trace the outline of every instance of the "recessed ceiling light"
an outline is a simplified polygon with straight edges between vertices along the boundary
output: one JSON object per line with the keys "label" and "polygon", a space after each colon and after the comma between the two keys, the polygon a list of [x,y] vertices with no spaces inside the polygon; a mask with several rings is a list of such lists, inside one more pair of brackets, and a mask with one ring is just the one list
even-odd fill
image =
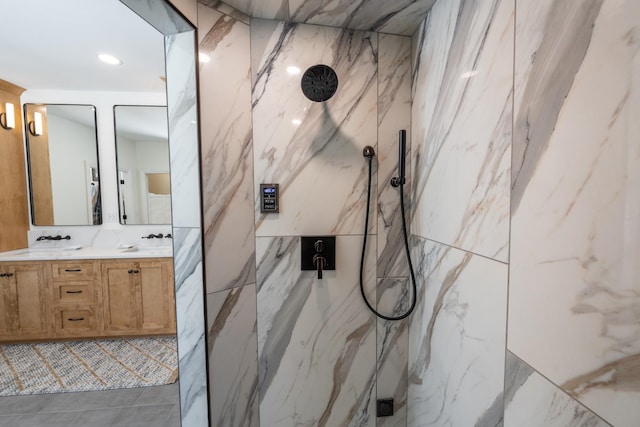
{"label": "recessed ceiling light", "polygon": [[296,118],[292,120],[292,124],[296,126],[300,125],[302,122],[301,120]]}
{"label": "recessed ceiling light", "polygon": [[464,79],[468,79],[473,77],[477,75],[478,73],[478,71],[474,70],[472,71],[466,72],[461,75],[461,78]]}
{"label": "recessed ceiling light", "polygon": [[111,55],[107,54],[99,54],[98,56],[100,60],[108,64],[115,65],[119,65],[123,64],[121,60]]}
{"label": "recessed ceiling light", "polygon": [[211,59],[209,55],[202,53],[200,53],[198,54],[199,62],[203,63],[207,63],[210,62]]}
{"label": "recessed ceiling light", "polygon": [[300,68],[299,68],[295,66],[291,66],[287,67],[287,72],[292,75],[295,75],[300,74],[301,71]]}

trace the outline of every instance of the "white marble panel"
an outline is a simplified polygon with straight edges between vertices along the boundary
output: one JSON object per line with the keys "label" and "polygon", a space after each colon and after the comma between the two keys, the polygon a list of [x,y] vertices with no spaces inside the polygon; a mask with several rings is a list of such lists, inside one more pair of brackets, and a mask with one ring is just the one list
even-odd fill
{"label": "white marble panel", "polygon": [[172,203],[172,212],[173,226],[178,227],[199,228],[201,224],[198,120],[196,74],[196,50],[194,36],[194,30],[166,37],[165,42],[167,77],[167,90],[171,175]]}
{"label": "white marble panel", "polygon": [[418,235],[501,261],[507,261],[509,232],[509,198],[512,114],[514,0],[486,0],[471,2],[453,0],[437,2],[429,14],[418,43],[419,65],[414,76],[414,101],[412,109],[412,145],[414,164],[412,180],[415,188],[413,232]]}
{"label": "white marble panel", "polygon": [[400,206],[400,189],[390,186],[390,179],[398,175],[398,162],[399,152],[398,148],[399,132],[402,128],[407,131],[406,168],[407,181],[404,189],[407,225],[410,226],[410,192],[411,98],[411,39],[407,37],[379,34],[378,76],[378,143],[376,157],[377,163],[378,201],[377,214],[378,277],[395,277],[408,275],[408,266],[405,253],[402,231],[402,220]]}
{"label": "white marble panel", "polygon": [[436,2],[436,0],[415,0],[394,15],[390,16],[375,30],[384,33],[396,34],[408,36],[413,36],[419,28],[428,13]]}
{"label": "white marble panel", "polygon": [[[382,319],[377,319],[377,378],[376,387],[377,399],[394,398],[394,415],[390,417],[381,417],[377,419],[376,427],[407,427],[407,390],[408,384],[407,371],[408,349],[408,332],[409,320],[393,321],[386,321]],[[377,292],[378,300],[376,308],[380,313],[390,316],[399,316],[409,309],[410,300],[413,296],[409,279],[405,278],[386,278],[377,280]]]}
{"label": "white marble panel", "polygon": [[507,285],[507,265],[422,238],[413,237],[413,257],[418,268],[418,304],[409,324],[409,351],[408,426],[420,427],[435,426],[498,426],[503,414],[502,398],[504,371]]}
{"label": "white marble panel", "polygon": [[[341,426],[375,426],[376,321],[362,301],[358,282],[361,238],[356,236],[338,236],[336,240],[336,271],[325,271],[323,280],[317,280],[315,271],[300,271],[300,239],[296,237],[257,238],[258,280],[258,346],[261,425],[273,427],[298,425]],[[375,269],[365,269],[365,282],[369,291],[375,295]],[[367,252],[366,265],[375,263],[375,249]]]}
{"label": "white marble panel", "polygon": [[510,291],[509,349],[615,427],[637,426],[640,419],[640,322],[640,296],[638,260],[640,256],[640,157],[638,116],[640,112],[640,36],[640,4],[634,1],[595,0],[575,3],[546,1],[518,5],[515,87],[516,91]]}
{"label": "white marble panel", "polygon": [[412,35],[428,11],[436,0],[398,0],[394,1],[382,0],[358,0],[354,1],[340,0],[289,0],[289,6],[292,21],[330,26],[397,34],[408,36]]}
{"label": "white marble panel", "polygon": [[505,392],[505,410],[504,427],[510,427],[606,427],[610,425],[598,417],[589,410],[531,368],[511,353],[507,351],[507,365],[506,372],[507,380]]}
{"label": "white marble panel", "polygon": [[250,16],[259,18],[284,21],[289,20],[289,7],[288,0],[226,0],[224,1],[234,8]]}
{"label": "white marble panel", "polygon": [[[313,234],[358,234],[363,232],[366,199],[367,165],[361,151],[365,145],[376,146],[377,116],[377,38],[376,34],[300,24],[278,23],[271,33],[263,50],[252,49],[255,79],[253,91],[254,151],[255,177],[254,191],[258,194],[259,183],[279,183],[281,196],[280,213],[265,215],[256,212],[256,233],[260,236]],[[300,85],[301,74],[290,74],[286,68],[294,66],[303,72],[309,67],[317,64],[329,65],[336,70],[339,80],[339,87],[334,97],[323,103],[312,102],[303,95]],[[266,30],[272,28],[272,21],[252,20],[252,47],[254,43],[254,33],[265,37]],[[376,227],[375,212],[372,208],[371,231]],[[265,45],[256,39],[255,46]]]}
{"label": "white marble panel", "polygon": [[[137,0],[119,0],[143,18],[162,33],[166,35],[174,34],[182,32],[189,32],[194,29],[192,25],[179,14],[175,13],[169,2],[165,1]],[[180,0],[180,3],[184,3],[183,7],[187,5],[188,0]],[[194,6],[189,5],[190,8]]]}
{"label": "white marble panel", "polygon": [[[173,241],[169,238],[155,239],[142,239],[150,234],[160,234],[167,235],[172,233],[171,225],[127,225],[114,228],[88,226],[48,227],[39,227],[28,231],[28,246],[36,248],[47,248],[66,247],[79,245],[84,248],[117,249],[120,245],[129,244],[139,246],[150,246],[155,245],[160,246],[171,245]],[[70,236],[70,240],[50,241],[36,241],[39,236],[58,236]]]}
{"label": "white marble panel", "polygon": [[259,427],[256,319],[256,288],[254,284],[207,295],[208,327],[207,343],[208,347],[211,426]]}
{"label": "white marble panel", "polygon": [[210,62],[200,63],[199,75],[200,107],[203,116],[208,118],[201,125],[201,148],[207,293],[215,292],[255,282],[255,254],[253,172],[250,62],[250,30],[248,25],[201,4],[198,9],[199,13],[199,52],[210,56]]}
{"label": "white marble panel", "polygon": [[208,426],[208,406],[206,368],[205,323],[202,256],[201,249],[201,229],[174,228],[174,262],[176,297],[176,316],[178,339],[178,347],[180,386],[181,418],[183,426],[204,427]]}

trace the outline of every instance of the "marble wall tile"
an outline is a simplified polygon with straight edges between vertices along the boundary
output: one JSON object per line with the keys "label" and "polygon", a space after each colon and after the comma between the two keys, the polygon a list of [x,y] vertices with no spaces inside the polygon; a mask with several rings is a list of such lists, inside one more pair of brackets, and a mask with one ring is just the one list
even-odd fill
{"label": "marble wall tile", "polygon": [[418,269],[418,305],[410,320],[409,332],[408,393],[408,426],[420,427],[449,425],[454,426],[499,426],[502,419],[502,397],[504,373],[507,284],[507,265],[444,245],[414,236],[412,243],[412,253]]}
{"label": "marble wall tile", "polygon": [[457,0],[436,2],[418,38],[419,63],[414,76],[414,98],[412,112],[412,133],[414,199],[413,233],[475,253],[502,261],[508,259],[510,156],[512,109],[514,0],[488,0],[465,2]]}
{"label": "marble wall tile", "polygon": [[256,17],[265,19],[286,21],[289,20],[289,7],[288,0],[226,0],[222,1],[216,0],[201,0],[210,6],[222,10],[225,4],[251,17]]}
{"label": "marble wall tile", "polygon": [[201,146],[206,267],[207,293],[215,292],[255,282],[255,253],[252,130],[250,62],[250,29],[248,25],[203,5],[199,5],[199,52],[209,55],[211,61],[200,64],[199,85],[202,116],[207,118],[201,125]]}
{"label": "marble wall tile", "polygon": [[640,417],[640,364],[640,325],[636,319],[640,308],[640,291],[637,280],[640,251],[640,202],[638,194],[640,152],[637,142],[640,132],[636,117],[640,112],[640,63],[638,59],[640,26],[640,4],[633,1],[597,0],[571,3],[548,0],[534,3],[519,2],[516,35],[515,116],[509,334],[509,349],[615,427],[636,426]]}
{"label": "marble wall tile", "polygon": [[207,295],[208,327],[208,346],[211,426],[255,427],[259,426],[256,321],[256,288],[253,284]]}
{"label": "marble wall tile", "polygon": [[249,25],[251,17],[223,1],[219,0],[198,0],[198,4],[206,6],[219,12],[229,16],[233,18],[238,21],[242,22]]}
{"label": "marble wall tile", "polygon": [[505,399],[505,412],[504,427],[513,427],[527,426],[534,427],[606,427],[610,425],[598,417],[589,410],[542,376],[510,352],[507,353]]}
{"label": "marble wall tile", "polygon": [[409,275],[403,240],[399,188],[395,188],[390,185],[391,178],[398,175],[398,151],[399,130],[403,129],[407,131],[406,167],[405,204],[407,220],[407,229],[410,225],[410,215],[411,137],[411,38],[398,36],[379,34],[378,76],[378,144],[377,148],[378,214],[377,236],[378,256],[378,277],[396,277]]}
{"label": "marble wall tile", "polygon": [[[126,5],[136,13],[144,18],[149,23],[165,35],[176,34],[184,32],[190,32],[195,28],[183,17],[175,12],[169,2],[163,1],[139,0],[119,0]],[[186,5],[191,2],[188,0],[179,0],[183,8],[187,7],[192,8],[192,5]]]}
{"label": "marble wall tile", "polygon": [[[336,270],[325,272],[323,280],[318,281],[314,271],[300,271],[300,239],[296,237],[257,237],[258,283],[258,346],[261,425],[273,427],[299,425],[332,426],[375,426],[376,321],[362,302],[358,282],[361,238],[355,236],[338,236],[336,242],[337,250]],[[374,294],[371,302],[375,303],[375,269],[367,269],[365,277],[368,292]],[[370,249],[365,262],[370,265],[375,262],[375,249]]]}
{"label": "marble wall tile", "polygon": [[[274,28],[272,21],[252,20],[252,51],[255,80],[253,91],[254,153],[255,175],[254,190],[258,189],[259,183],[280,183],[280,214],[262,215],[256,211],[256,235],[261,236],[313,234],[359,234],[363,232],[366,197],[367,165],[362,155],[363,146],[376,144],[377,116],[377,34],[300,24],[278,23]],[[339,87],[333,98],[323,103],[310,102],[302,93],[300,86],[301,74],[291,75],[286,69],[292,65],[303,71],[315,64],[327,64],[335,69],[339,79]],[[254,39],[255,33],[267,38],[267,44]],[[375,216],[372,216],[370,231],[374,231],[376,226]],[[264,33],[273,28],[270,36]]]}
{"label": "marble wall tile", "polygon": [[206,366],[205,327],[204,311],[203,272],[201,232],[200,228],[174,228],[174,255],[176,298],[176,317],[178,337],[178,353],[179,361],[181,416],[183,426],[204,427],[208,426],[208,408]]}
{"label": "marble wall tile", "polygon": [[196,63],[195,30],[183,33],[167,36],[165,42],[167,81],[167,92],[171,174],[172,204],[172,222],[175,227],[197,228],[201,227],[200,181],[199,162],[198,112],[197,103]]}
{"label": "marble wall tile", "polygon": [[[408,330],[409,320],[395,321],[387,321],[377,318],[377,368],[376,389],[377,399],[394,398],[394,415],[390,417],[381,417],[377,419],[376,427],[407,427],[407,392]],[[377,279],[377,304],[376,308],[380,313],[390,316],[400,316],[408,310],[411,296],[411,285],[407,277]]]}

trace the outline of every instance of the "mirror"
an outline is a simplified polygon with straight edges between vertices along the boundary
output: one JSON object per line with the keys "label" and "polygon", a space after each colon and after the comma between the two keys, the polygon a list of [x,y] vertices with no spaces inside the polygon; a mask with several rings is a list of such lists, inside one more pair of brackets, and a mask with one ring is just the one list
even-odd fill
{"label": "mirror", "polygon": [[167,109],[161,106],[115,106],[114,111],[118,180],[119,215],[121,224],[171,224],[171,194],[169,170],[169,155]]}
{"label": "mirror", "polygon": [[27,148],[27,159],[32,219],[33,224],[39,226],[87,225],[98,225],[102,223],[99,167],[97,145],[96,110],[93,105],[87,105],[25,104],[25,129]]}

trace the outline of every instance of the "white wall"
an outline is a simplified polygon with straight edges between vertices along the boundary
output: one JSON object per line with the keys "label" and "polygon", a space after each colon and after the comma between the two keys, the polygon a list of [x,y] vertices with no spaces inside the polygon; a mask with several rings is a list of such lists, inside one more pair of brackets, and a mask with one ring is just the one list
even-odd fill
{"label": "white wall", "polygon": [[85,166],[91,166],[96,163],[95,140],[95,133],[94,129],[54,115],[48,114],[47,119],[49,134],[49,150],[51,165],[51,176],[54,216],[54,222],[64,224],[91,224],[90,208],[88,198],[88,172]]}

